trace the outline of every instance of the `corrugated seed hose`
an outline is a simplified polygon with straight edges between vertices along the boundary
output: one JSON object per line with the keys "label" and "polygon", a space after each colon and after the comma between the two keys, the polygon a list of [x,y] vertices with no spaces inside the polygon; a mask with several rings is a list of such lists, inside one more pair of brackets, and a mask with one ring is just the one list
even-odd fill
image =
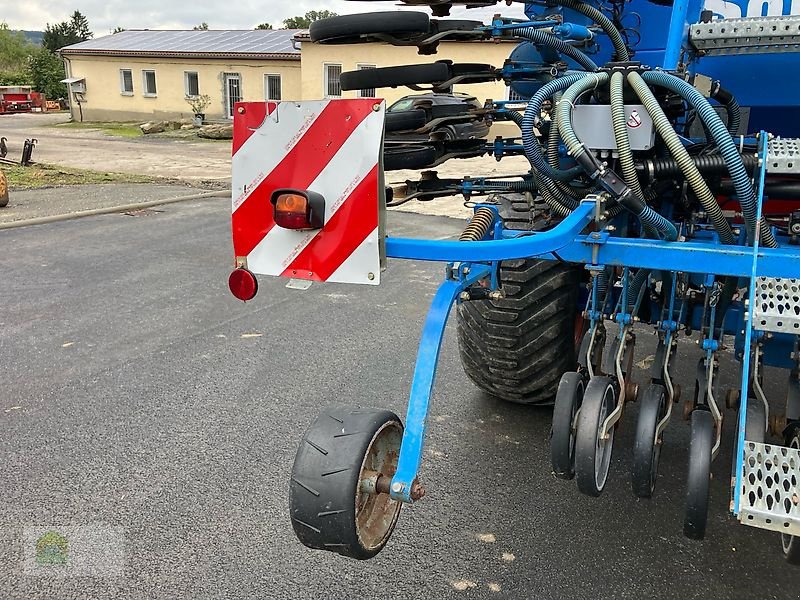
{"label": "corrugated seed hose", "polygon": [[[659,134],[664,141],[691,188],[699,200],[719,235],[723,244],[736,244],[736,238],[716,199],[675,131],[657,100],[641,76],[634,71],[628,74],[628,81],[650,115]],[[617,102],[622,102],[622,73],[614,73],[620,77],[616,80],[619,86]],[[623,115],[621,124],[615,120],[614,127],[616,136],[618,128],[627,129],[626,123],[624,119],[624,106],[622,106]],[[612,77],[612,112],[614,108],[615,95],[614,90],[614,77]],[[636,177],[632,159],[630,166],[633,170]]]}
{"label": "corrugated seed hose", "polygon": [[[643,80],[651,85],[665,88],[678,94],[693,107],[711,134],[727,164],[748,231],[748,238],[753,242],[757,213],[757,202],[753,186],[748,176],[741,156],[729,132],[715,110],[697,89],[681,79],[661,71],[647,71],[642,76]],[[759,224],[761,235],[761,244],[767,247],[776,248],[777,244],[768,225],[763,219]]]}
{"label": "corrugated seed hose", "polygon": [[560,181],[569,181],[580,175],[583,171],[579,166],[566,170],[555,169],[548,163],[536,138],[534,130],[541,117],[543,103],[557,93],[565,90],[572,85],[585,77],[581,72],[576,74],[569,74],[545,84],[533,95],[519,124],[521,130],[525,154],[534,169],[542,175],[548,178]]}
{"label": "corrugated seed hose", "polygon": [[[536,186],[544,200],[555,214],[562,217],[566,216],[579,205],[575,199],[562,194],[555,181],[541,173],[531,161],[533,166],[532,173]],[[508,117],[519,126],[524,135],[525,131],[524,126],[524,117],[515,111],[508,111]],[[546,164],[539,148],[538,142],[534,138],[533,143],[535,147],[534,152],[538,154],[539,159]],[[570,176],[571,179],[582,172],[579,168]],[[533,137],[532,127],[528,130]]]}
{"label": "corrugated seed hose", "polygon": [[627,185],[640,197],[644,198],[644,194],[640,184],[634,163],[628,132],[624,101],[624,75],[620,72],[614,72],[611,78],[610,87],[610,102],[613,130],[623,177]]}
{"label": "corrugated seed hose", "polygon": [[[570,154],[579,164],[589,162],[597,163],[596,159],[588,151],[578,138],[572,126],[571,117],[571,110],[580,96],[586,92],[608,83],[610,76],[604,72],[585,75],[582,79],[569,87],[556,107],[556,112],[559,130]],[[647,205],[642,196],[638,196],[625,184],[623,190],[617,194],[619,203],[639,218],[645,230],[649,233],[657,232],[658,237],[672,241],[677,240],[677,231],[671,222]],[[615,186],[618,181],[614,178]],[[588,173],[596,177],[597,174]],[[608,174],[607,170],[602,173]]]}

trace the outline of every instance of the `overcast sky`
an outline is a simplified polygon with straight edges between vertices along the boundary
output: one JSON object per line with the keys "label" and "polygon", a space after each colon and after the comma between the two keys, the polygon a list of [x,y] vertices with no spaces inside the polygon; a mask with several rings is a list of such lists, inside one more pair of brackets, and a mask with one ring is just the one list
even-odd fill
{"label": "overcast sky", "polygon": [[[74,10],[79,10],[87,17],[96,38],[107,34],[116,27],[131,29],[186,29],[205,21],[213,29],[251,29],[261,22],[269,22],[276,28],[288,17],[301,15],[310,10],[331,10],[340,14],[398,9],[394,2],[354,2],[343,0],[240,0],[229,4],[217,1],[201,0],[194,2],[172,2],[165,0],[30,0],[2,0],[4,5],[0,15],[0,21],[6,21],[11,29],[44,30],[46,23],[56,23],[67,19]],[[452,16],[480,20],[488,18],[498,12],[514,16],[522,16],[521,3],[509,8],[503,3],[495,7],[480,9],[454,9]],[[427,11],[426,6],[415,9]]]}

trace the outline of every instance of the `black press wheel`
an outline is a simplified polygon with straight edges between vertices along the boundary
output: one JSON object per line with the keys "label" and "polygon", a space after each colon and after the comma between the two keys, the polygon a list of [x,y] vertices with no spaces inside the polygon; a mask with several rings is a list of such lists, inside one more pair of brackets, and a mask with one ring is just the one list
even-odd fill
{"label": "black press wheel", "polygon": [[[781,542],[784,555],[788,563],[794,565],[800,565],[800,536],[794,536],[786,534],[781,534]],[[800,423],[792,423],[786,430],[784,434],[784,445],[794,449],[800,450]]]}
{"label": "black press wheel", "polygon": [[394,476],[404,429],[398,417],[391,411],[333,406],[323,411],[306,432],[295,457],[290,484],[290,514],[293,527],[299,540],[309,548],[331,551],[355,559],[369,559],[376,555],[386,544],[395,526],[402,504],[391,499],[389,495],[366,491],[368,480],[380,474],[390,478]]}
{"label": "black press wheel", "polygon": [[655,435],[658,424],[664,416],[666,409],[666,390],[662,385],[650,383],[641,399],[634,443],[631,477],[633,493],[640,498],[647,498],[651,497],[655,487],[661,448],[660,440],[656,442]]}
{"label": "black press wheel", "polygon": [[430,20],[427,14],[420,12],[395,12],[391,13],[376,12],[370,13],[338,16],[313,22],[310,26],[309,33],[312,42],[327,44],[350,44],[365,41],[374,41],[369,37],[380,34],[387,34],[399,38],[424,36],[430,33],[431,27]]}
{"label": "black press wheel", "polygon": [[556,395],[553,413],[551,433],[551,462],[554,475],[559,478],[567,480],[572,479],[575,473],[574,461],[575,457],[575,417],[582,403],[585,387],[585,380],[583,374],[576,372],[567,372],[561,378]]}
{"label": "black press wheel", "polygon": [[687,484],[687,499],[684,526],[684,533],[688,538],[700,540],[704,538],[707,522],[711,473],[712,451],[714,443],[714,420],[712,414],[704,408],[698,408],[691,413],[691,439],[689,451],[689,460]]}
{"label": "black press wheel", "polygon": [[615,428],[611,428],[607,439],[601,439],[601,429],[604,422],[616,407],[617,395],[615,384],[609,376],[595,376],[589,382],[586,388],[577,423],[575,455],[575,468],[576,480],[579,491],[590,496],[600,496],[605,486],[610,466],[613,447]]}

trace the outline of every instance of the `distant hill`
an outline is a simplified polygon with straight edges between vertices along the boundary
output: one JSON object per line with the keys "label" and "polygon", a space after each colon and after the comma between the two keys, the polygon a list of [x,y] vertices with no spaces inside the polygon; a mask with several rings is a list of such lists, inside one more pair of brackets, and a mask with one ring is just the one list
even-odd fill
{"label": "distant hill", "polygon": [[44,32],[40,31],[28,31],[22,30],[21,33],[23,33],[29,42],[38,46],[42,45],[43,35]]}

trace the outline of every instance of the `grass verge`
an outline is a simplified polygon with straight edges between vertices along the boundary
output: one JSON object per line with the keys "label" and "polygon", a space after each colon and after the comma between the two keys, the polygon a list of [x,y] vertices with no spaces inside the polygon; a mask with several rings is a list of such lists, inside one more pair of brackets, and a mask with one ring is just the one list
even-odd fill
{"label": "grass verge", "polygon": [[40,164],[36,164],[26,167],[7,165],[0,165],[0,169],[4,172],[7,178],[9,188],[18,190],[71,185],[110,183],[146,183],[155,182],[155,178],[141,175],[97,172],[98,171],[83,170]]}
{"label": "grass verge", "polygon": [[135,138],[142,137],[143,135],[137,123],[125,122],[69,122],[52,125],[54,128],[63,129],[92,130],[100,131],[108,135],[127,138]]}

